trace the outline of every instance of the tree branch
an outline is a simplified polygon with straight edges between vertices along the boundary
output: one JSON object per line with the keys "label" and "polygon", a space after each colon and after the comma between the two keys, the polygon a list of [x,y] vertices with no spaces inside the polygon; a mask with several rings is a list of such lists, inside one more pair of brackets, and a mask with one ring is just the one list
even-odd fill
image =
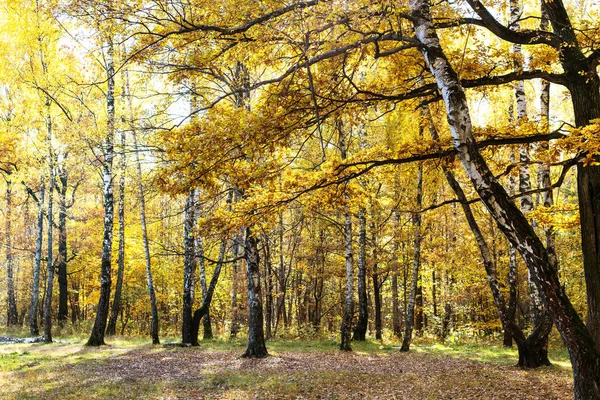
{"label": "tree branch", "polygon": [[519,44],[544,44],[549,45],[559,50],[562,41],[558,36],[550,32],[544,31],[534,30],[514,31],[503,25],[497,21],[483,4],[478,0],[467,0],[467,2],[475,12],[481,19],[482,24],[493,33],[500,38],[509,42]]}

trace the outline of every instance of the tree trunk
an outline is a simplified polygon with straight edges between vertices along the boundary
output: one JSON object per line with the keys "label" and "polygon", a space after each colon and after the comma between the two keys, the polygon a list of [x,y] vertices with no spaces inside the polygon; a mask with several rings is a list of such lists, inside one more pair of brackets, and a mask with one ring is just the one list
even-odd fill
{"label": "tree trunk", "polygon": [[68,300],[67,253],[67,231],[66,222],[68,206],[66,196],[68,188],[68,175],[66,170],[66,166],[63,165],[60,170],[58,176],[60,183],[59,193],[60,197],[59,202],[58,244],[58,262],[57,269],[59,288],[59,299],[58,318],[59,326],[62,327],[68,318]]}
{"label": "tree trunk", "polygon": [[450,331],[450,323],[452,318],[453,312],[451,303],[448,301],[446,301],[444,307],[444,315],[442,321],[441,332],[441,336],[444,340],[447,337]]}
{"label": "tree trunk", "polygon": [[283,213],[279,212],[279,230],[278,234],[279,238],[279,259],[278,280],[279,292],[277,300],[277,313],[275,325],[275,331],[277,331],[280,320],[283,320],[284,326],[286,329],[289,324],[286,312],[286,303],[287,281],[287,276],[284,259],[283,240],[284,231],[283,220]]}
{"label": "tree trunk", "polygon": [[244,255],[247,265],[248,298],[249,316],[248,347],[241,357],[248,358],[262,358],[268,356],[268,354],[265,343],[263,324],[263,311],[260,279],[259,264],[259,256],[257,239],[256,239],[248,226],[245,233],[245,248]]}
{"label": "tree trunk", "polygon": [[133,143],[137,166],[138,178],[138,185],[140,208],[140,214],[146,264],[146,276],[148,292],[150,298],[152,318],[151,329],[152,344],[160,344],[159,335],[159,319],[155,292],[151,270],[151,262],[147,229],[145,205],[145,199],[142,182],[142,173],[137,140],[136,131],[132,130]]}
{"label": "tree trunk", "polygon": [[[345,218],[345,255],[346,277],[346,286],[344,306],[341,327],[341,335],[340,350],[345,351],[352,351],[350,344],[352,330],[351,330],[353,315],[353,263],[352,240],[352,222],[349,210],[346,210],[344,218]],[[346,135],[343,127],[342,120],[337,120],[337,126],[339,137],[339,146],[342,160],[347,159],[347,150]]]}
{"label": "tree trunk", "polygon": [[45,188],[45,184],[43,176],[40,179],[40,192],[38,202],[38,215],[37,224],[36,243],[35,258],[33,272],[32,295],[29,317],[30,335],[39,335],[39,331],[37,322],[37,318],[39,297],[39,288],[40,272],[42,251],[43,235],[44,206]]}
{"label": "tree trunk", "polygon": [[16,326],[18,323],[18,317],[16,300],[15,295],[13,271],[14,273],[14,264],[12,226],[12,182],[7,179],[6,198],[5,227],[5,235],[7,279],[7,327]]}
{"label": "tree trunk", "polygon": [[223,263],[227,241],[224,238],[221,242],[217,263],[210,283],[206,291],[206,295],[203,298],[202,306],[194,312],[191,327],[191,342],[192,346],[199,346],[198,337],[199,329],[201,320],[209,313],[211,301],[219,278]]}
{"label": "tree trunk", "polygon": [[233,259],[232,266],[232,292],[231,297],[232,321],[230,331],[230,337],[236,337],[240,330],[239,303],[237,294],[239,275],[238,271],[239,263],[238,259],[240,255],[240,246],[243,238],[241,230],[239,230],[234,234],[232,255]]}
{"label": "tree trunk", "polygon": [[[549,133],[550,113],[550,82],[543,79],[541,83],[540,104],[540,118],[543,125],[544,133]],[[539,175],[540,186],[547,190],[542,194],[543,205],[548,208],[554,206],[554,199],[551,178],[550,168],[549,164],[545,163],[540,166]],[[545,228],[546,242],[546,248],[552,262],[558,263],[555,247],[555,233],[553,227],[550,226]],[[543,0],[540,3],[541,13],[540,30],[544,31],[548,31],[550,24],[547,11]],[[549,142],[540,142],[540,148],[543,152],[549,150]]]}
{"label": "tree trunk", "polygon": [[399,248],[399,240],[398,236],[400,227],[400,214],[396,208],[394,211],[394,229],[395,233],[393,253],[393,260],[391,261],[392,277],[391,283],[392,299],[392,326],[393,332],[396,337],[401,338],[402,334],[400,317],[400,313],[398,293],[398,262],[399,258],[398,254]]}
{"label": "tree trunk", "polygon": [[437,281],[435,269],[433,269],[432,272],[432,300],[433,312],[433,316],[437,318],[438,316],[437,294]]}
{"label": "tree trunk", "polygon": [[[118,267],[117,278],[111,311],[106,333],[109,335],[115,335],[118,316],[121,310],[121,304],[125,258],[124,250],[125,244],[125,183],[126,167],[127,161],[125,152],[126,140],[126,129],[121,130],[121,142],[119,170],[120,170],[119,187],[118,229],[119,235],[117,263]],[[133,123],[132,108],[130,94],[128,69],[124,69],[123,74],[122,101],[127,105],[128,121],[131,129],[133,129]]]}
{"label": "tree trunk", "polygon": [[423,298],[422,281],[421,272],[419,271],[417,279],[417,287],[415,299],[415,317],[414,326],[415,332],[418,337],[422,336],[425,323],[424,308]]}
{"label": "tree trunk", "polygon": [[101,281],[100,293],[94,325],[89,339],[86,345],[93,346],[105,345],[104,338],[107,321],[110,298],[111,282],[111,263],[113,235],[114,208],[113,189],[112,181],[113,177],[114,141],[115,112],[114,83],[113,44],[110,40],[108,46],[106,71],[108,88],[107,93],[107,132],[104,145],[103,176],[103,190],[105,218],[104,218],[101,272],[100,283]]}
{"label": "tree trunk", "polygon": [[81,319],[81,310],[79,300],[79,284],[75,283],[73,279],[71,279],[71,295],[70,299],[71,313],[71,320],[72,324],[76,323],[78,319]]}
{"label": "tree trunk", "polygon": [[[600,217],[600,166],[591,164],[586,166],[581,163],[577,165],[578,200],[579,199],[580,220],[587,302],[588,307],[587,320],[587,326],[595,342],[597,349],[600,349]],[[587,125],[594,119],[600,118],[600,81],[595,74],[590,80],[589,84],[574,85],[571,89],[576,125],[579,127]]]}
{"label": "tree trunk", "polygon": [[182,343],[192,343],[194,339],[192,333],[192,317],[194,298],[194,293],[195,277],[197,261],[195,247],[194,234],[195,226],[195,214],[196,210],[195,203],[196,198],[195,193],[196,189],[191,189],[186,202],[184,213],[184,266],[182,328]]}
{"label": "tree trunk", "polygon": [[[414,239],[414,250],[413,267],[411,285],[411,291],[409,296],[405,322],[405,330],[402,345],[400,351],[406,352],[409,351],[412,338],[413,325],[415,322],[415,307],[418,285],[421,257],[421,216],[417,211],[413,216],[413,223],[415,228]],[[417,176],[417,185],[416,208],[419,211],[422,207],[422,166],[419,164]]]}
{"label": "tree trunk", "polygon": [[340,350],[345,351],[351,351],[350,341],[351,339],[351,330],[353,311],[353,268],[352,239],[352,227],[351,216],[347,213],[345,216],[345,254],[346,276],[346,290],[341,330],[341,339]]}
{"label": "tree trunk", "polygon": [[385,279],[380,282],[378,266],[378,252],[376,226],[373,221],[370,226],[371,232],[372,253],[373,261],[372,275],[373,287],[375,321],[375,336],[376,340],[382,340],[382,299],[381,290]]}
{"label": "tree trunk", "polygon": [[600,399],[600,373],[599,369],[600,355],[594,345],[593,339],[561,287],[558,277],[556,264],[550,262],[547,251],[527,220],[494,177],[481,155],[472,132],[472,125],[467,100],[456,73],[450,65],[440,45],[438,37],[431,20],[429,0],[411,0],[410,7],[413,18],[414,31],[422,52],[435,78],[445,103],[453,141],[459,157],[477,192],[502,231],[521,254],[544,301],[549,310],[570,354],[574,375],[575,399]]}
{"label": "tree trunk", "polygon": [[[520,163],[519,172],[519,189],[522,194],[520,198],[521,210],[525,216],[533,211],[533,203],[531,194],[524,194],[531,190],[530,168],[529,163],[531,159],[529,152],[528,145],[521,145],[519,152],[519,159]],[[531,273],[528,273],[528,284],[530,296],[532,324],[535,330],[541,325],[548,325],[549,319],[544,308],[538,291],[531,277]],[[527,105],[524,87],[524,82],[521,80],[517,82],[515,90],[515,98],[517,106],[517,126],[527,119]],[[518,31],[520,28],[521,11],[517,0],[511,0],[510,4],[511,16],[511,29]],[[519,72],[523,67],[521,44],[513,44],[513,51],[515,55],[514,69]],[[533,348],[544,347],[543,343],[546,343],[545,347],[547,348],[547,334],[546,338],[540,337]],[[532,360],[540,359],[545,365],[549,365],[546,348],[545,355],[538,356],[534,356]],[[548,335],[552,325],[547,329],[542,329],[542,332],[547,331]],[[523,357],[527,361],[527,357],[520,356],[520,363]],[[533,220],[531,225],[535,227]],[[533,365],[536,367],[543,364]]]}
{"label": "tree trunk", "polygon": [[[509,323],[514,323],[516,315],[516,309],[517,303],[516,290],[518,271],[518,267],[516,255],[516,249],[514,245],[510,244],[509,251],[509,300],[506,317]],[[519,176],[519,188],[522,193],[532,189],[529,180],[529,155],[528,150],[525,146],[521,146],[519,150],[520,159]],[[517,122],[522,122],[527,116],[527,106],[523,79],[515,83],[515,97],[517,108]],[[520,22],[521,14],[518,2],[515,0],[510,0],[510,25],[511,29],[516,31],[520,29]],[[513,44],[513,52],[515,56],[513,63],[514,70],[519,71],[523,69],[523,63],[522,46],[519,44]],[[507,325],[503,323],[504,330],[503,347],[512,347],[512,335]],[[521,197],[521,207],[524,213],[530,212],[532,208],[531,195]],[[515,193],[515,179],[511,176],[509,179],[509,192],[512,197]],[[510,110],[509,120],[514,123],[514,109],[511,103]],[[515,163],[515,156],[511,150],[511,163]],[[528,278],[528,283],[531,292],[532,283]]]}
{"label": "tree trunk", "polygon": [[264,235],[264,239],[265,245],[264,244],[265,260],[265,274],[266,296],[266,300],[265,304],[266,308],[265,318],[266,332],[266,340],[271,339],[272,334],[271,330],[272,326],[273,305],[272,282],[272,274],[271,253],[268,235]]}
{"label": "tree trunk", "polygon": [[[519,355],[518,366],[525,368],[535,368],[545,365],[550,365],[547,354],[547,338],[552,327],[552,323],[547,313],[540,311],[538,321],[529,337],[525,337],[521,329],[511,321],[505,299],[500,290],[497,270],[491,251],[473,214],[464,191],[452,172],[445,166],[441,167],[449,185],[454,192],[462,207],[465,217],[479,248],[494,301],[497,308],[504,332],[508,332],[510,338],[514,338],[517,343]],[[431,115],[427,113],[431,136],[434,141],[439,140],[439,135],[431,119]]]}
{"label": "tree trunk", "polygon": [[[509,271],[508,276],[509,296],[506,313],[506,318],[509,323],[515,323],[517,304],[518,265],[517,262],[517,251],[515,247],[512,243],[509,243]],[[503,323],[503,347],[512,347],[513,339],[511,331],[505,323]],[[515,195],[515,190],[516,182],[514,176],[509,176],[509,193],[511,197]],[[510,160],[511,164],[515,164],[516,162],[515,156],[513,151],[511,151]],[[509,118],[512,122],[514,118],[513,113],[513,107],[511,104],[509,114]]]}
{"label": "tree trunk", "polygon": [[[578,42],[576,32],[572,25],[562,0],[558,0],[551,2],[544,2],[545,17],[552,24],[553,30],[561,37],[562,41],[559,51],[560,60],[567,79],[566,85],[570,92],[573,106],[576,126],[581,127],[587,126],[594,120],[600,118],[600,78],[597,73],[597,60],[593,57],[587,57],[583,52]],[[600,224],[600,166],[591,163],[587,166],[580,162],[577,166],[578,197],[579,201],[581,235],[588,307],[587,326],[597,346],[600,350],[600,232],[598,228]],[[576,397],[578,389],[579,381],[576,379]],[[588,392],[592,389],[585,390],[581,388],[582,393]]]}
{"label": "tree trunk", "polygon": [[[207,294],[206,276],[205,267],[204,249],[203,244],[202,238],[199,236],[195,238],[196,242],[195,246],[196,250],[196,254],[198,258],[199,262],[200,286],[201,286],[203,302]],[[210,314],[210,309],[207,309],[203,319],[203,339],[207,340],[213,338],[212,328]],[[198,214],[199,210],[196,210],[196,214]]]}
{"label": "tree trunk", "polygon": [[366,220],[365,209],[360,209],[358,215],[359,225],[358,248],[358,271],[357,269],[358,283],[357,287],[358,295],[358,308],[359,313],[357,322],[354,331],[353,340],[362,341],[366,341],[366,334],[368,327],[368,306],[366,276]]}
{"label": "tree trunk", "polygon": [[[50,170],[49,175],[48,208],[47,211],[48,227],[47,240],[48,244],[47,249],[47,277],[46,292],[44,302],[44,314],[43,318],[44,322],[44,340],[47,344],[52,342],[52,301],[54,277],[53,252],[53,202],[54,180],[54,156],[51,147],[51,137],[49,133],[48,141],[49,151],[48,157]],[[47,129],[51,132],[50,128]]]}
{"label": "tree trunk", "polygon": [[[507,307],[507,315],[506,317],[508,322],[514,324],[515,322],[517,306],[517,291],[518,277],[516,247],[509,243],[509,272],[508,276],[509,296]],[[512,335],[509,330],[504,326],[503,347],[512,347]]]}
{"label": "tree trunk", "polygon": [[500,290],[497,271],[490,251],[468,203],[463,190],[451,171],[443,166],[443,171],[450,186],[454,191],[462,206],[466,218],[480,250],[492,294],[499,313],[504,332],[508,332],[509,338],[514,338],[517,343],[519,357],[518,366],[525,368],[535,368],[545,365],[550,365],[547,348],[548,335],[552,327],[552,323],[547,314],[543,312],[539,314],[538,320],[532,333],[526,338],[523,333],[510,318],[504,298]]}
{"label": "tree trunk", "polygon": [[381,286],[376,262],[373,266],[373,272],[372,276],[373,286],[374,306],[375,312],[375,323],[376,339],[381,341],[382,337],[382,323],[381,300]]}

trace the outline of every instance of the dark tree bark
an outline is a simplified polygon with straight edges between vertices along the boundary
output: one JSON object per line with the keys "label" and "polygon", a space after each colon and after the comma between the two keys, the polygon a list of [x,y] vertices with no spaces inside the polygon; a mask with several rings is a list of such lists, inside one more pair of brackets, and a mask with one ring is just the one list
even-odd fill
{"label": "dark tree bark", "polygon": [[319,241],[319,245],[316,247],[314,257],[314,270],[311,281],[311,306],[309,310],[309,321],[315,333],[320,332],[322,315],[322,301],[324,289],[324,275],[326,259],[324,247],[325,243],[325,229],[319,229],[318,235]]}
{"label": "dark tree bark", "polygon": [[223,263],[227,241],[223,239],[220,246],[218,258],[216,266],[205,296],[203,296],[203,301],[201,307],[194,312],[191,327],[191,342],[192,346],[199,346],[198,337],[199,330],[201,321],[209,312],[212,299],[221,271]]}
{"label": "dark tree bark", "polygon": [[184,213],[184,268],[183,291],[182,331],[182,343],[186,344],[194,341],[192,332],[192,328],[194,295],[195,275],[197,262],[195,250],[194,232],[195,226],[195,193],[196,189],[191,189],[186,202]]}
{"label": "dark tree bark", "polygon": [[372,280],[373,282],[374,310],[375,310],[375,330],[376,334],[375,337],[378,341],[382,339],[382,312],[381,308],[382,304],[381,293],[381,284],[378,271],[378,267],[376,263],[373,266]]}
{"label": "dark tree bark", "polygon": [[[421,216],[418,212],[413,215],[413,222],[415,230],[414,237],[414,245],[413,268],[411,282],[411,289],[407,309],[405,321],[405,330],[402,345],[400,351],[406,352],[409,351],[412,338],[413,325],[415,322],[415,308],[421,260]],[[417,184],[416,207],[417,209],[421,209],[422,205],[422,166],[419,164],[417,175]]]}
{"label": "dark tree bark", "polygon": [[271,255],[270,244],[268,236],[265,234],[263,239],[265,243],[264,247],[265,265],[265,275],[266,297],[265,303],[266,310],[265,311],[266,340],[271,339],[272,335],[273,304],[273,291],[272,270]]}
{"label": "dark tree bark", "polygon": [[[59,287],[59,298],[58,321],[61,328],[68,319],[68,263],[69,261],[67,251],[67,229],[66,222],[68,209],[72,207],[74,203],[75,193],[78,185],[74,186],[72,192],[72,199],[70,203],[67,200],[67,193],[69,186],[68,173],[66,169],[65,163],[59,167],[58,174],[58,181],[60,185],[57,189],[59,196],[59,212],[58,235],[58,250],[57,271]],[[65,153],[64,157],[66,161],[67,156]]]}
{"label": "dark tree bark", "polygon": [[415,315],[414,328],[418,337],[422,336],[425,323],[424,310],[423,296],[422,283],[422,278],[420,270],[417,279],[417,287],[415,299]]}
{"label": "dark tree bark", "polygon": [[415,35],[421,46],[421,50],[441,91],[446,107],[452,138],[460,159],[477,192],[502,231],[523,257],[535,283],[569,351],[574,373],[575,399],[600,399],[600,355],[594,345],[593,339],[561,287],[558,277],[556,264],[551,263],[546,250],[525,217],[516,206],[504,189],[496,180],[481,155],[472,132],[472,125],[467,100],[456,73],[452,68],[443,51],[431,19],[429,0],[411,0],[409,4],[413,21]]}
{"label": "dark tree bark", "polygon": [[358,216],[359,224],[358,247],[358,267],[357,272],[358,282],[357,286],[358,296],[358,309],[359,313],[356,325],[354,331],[353,340],[362,341],[366,341],[366,334],[368,327],[368,307],[366,273],[367,268],[366,263],[366,210],[360,209]]}
{"label": "dark tree bark", "polygon": [[81,310],[79,300],[79,290],[80,288],[78,283],[71,279],[71,294],[70,298],[71,314],[71,320],[72,324],[76,323],[78,319],[82,319],[81,316]]}
{"label": "dark tree bark", "polygon": [[[509,295],[506,313],[506,318],[509,323],[515,323],[517,307],[518,263],[517,265],[517,251],[515,247],[512,243],[509,243],[509,270],[508,275]],[[513,339],[511,332],[507,325],[503,323],[503,347],[512,347]],[[516,182],[514,176],[509,176],[509,195],[514,197]],[[511,151],[511,155],[510,160],[512,164],[516,163],[514,152]],[[513,108],[511,104],[509,118],[513,120]]]}
{"label": "dark tree bark", "polygon": [[[346,209],[345,216],[344,232],[345,240],[345,255],[346,277],[346,286],[344,306],[341,327],[341,333],[340,350],[345,351],[352,351],[350,344],[351,339],[353,311],[353,262],[352,239],[352,222],[350,213]],[[346,159],[347,155],[347,150],[346,135],[341,120],[337,120],[337,128],[339,136],[339,146],[342,160]]]}
{"label": "dark tree bark", "polygon": [[232,284],[231,305],[232,315],[231,317],[232,321],[230,331],[230,337],[236,337],[240,330],[239,302],[237,294],[238,287],[239,273],[238,271],[239,267],[238,259],[240,255],[240,246],[244,237],[240,229],[234,235],[233,241],[232,258],[233,256],[232,269]]}
{"label": "dark tree bark", "polygon": [[278,242],[279,246],[278,290],[279,290],[276,307],[277,307],[276,315],[275,330],[276,332],[277,330],[281,319],[286,329],[289,325],[289,323],[286,311],[286,304],[287,282],[288,275],[286,269],[284,259],[284,252],[283,239],[284,232],[283,217],[283,213],[279,212],[279,230],[278,234],[279,238]]}
{"label": "dark tree bark", "polygon": [[[125,258],[125,181],[127,162],[125,151],[126,141],[126,130],[121,130],[119,159],[119,170],[120,174],[118,192],[119,199],[118,216],[118,230],[119,236],[117,262],[118,269],[117,272],[117,278],[111,311],[106,331],[107,335],[115,335],[117,320],[121,310],[122,293]],[[131,129],[133,129],[133,114],[130,95],[129,78],[128,69],[123,69],[123,82],[121,98],[126,109],[123,113],[128,115],[127,120]]]}
{"label": "dark tree bark", "polygon": [[374,325],[375,323],[375,336],[376,340],[382,340],[382,300],[381,289],[387,277],[381,280],[378,267],[378,254],[376,226],[374,222],[370,224],[371,234],[372,253],[373,263],[372,271],[373,293],[373,305],[375,316]]}
{"label": "dark tree bark", "polygon": [[7,325],[9,327],[18,325],[18,320],[17,305],[15,295],[13,271],[14,273],[14,264],[13,245],[12,241],[13,237],[12,232],[12,210],[13,206],[12,195],[12,180],[6,179],[7,188],[6,189],[5,231],[6,260],[7,278]]}
{"label": "dark tree bark", "polygon": [[[202,238],[199,236],[195,238],[196,257],[197,255],[199,262],[200,284],[202,292],[203,301],[207,294],[206,276],[205,265],[204,248]],[[203,339],[207,340],[213,338],[212,327],[210,313],[210,309],[208,308],[202,320],[203,324]],[[199,212],[199,210],[196,210],[196,216]]]}
{"label": "dark tree bark", "polygon": [[[46,139],[48,152],[47,157],[49,172],[48,206],[47,211],[48,226],[47,241],[48,245],[47,252],[47,271],[46,292],[44,298],[43,318],[44,324],[44,340],[47,344],[52,342],[52,299],[54,279],[53,250],[53,204],[54,178],[55,158],[52,143],[53,124],[50,110],[51,104],[51,98],[46,93],[46,123],[47,135]],[[47,75],[47,65],[41,52],[43,71]]]}
{"label": "dark tree bark", "polygon": [[[554,199],[551,179],[550,166],[547,164],[541,164],[539,171],[539,178],[540,186],[546,189],[542,194],[543,205],[548,208],[554,206]],[[543,128],[545,132],[549,132],[550,110],[550,82],[543,79],[541,83],[540,104],[540,118],[543,124]],[[545,228],[546,242],[546,247],[551,261],[557,263],[557,257],[555,247],[556,242],[554,229],[551,225]],[[541,11],[540,30],[547,31],[550,24],[547,12],[543,0],[541,2]],[[545,151],[549,149],[549,142],[543,142],[539,144],[541,151]]]}
{"label": "dark tree bark", "polygon": [[263,310],[261,288],[259,266],[260,257],[259,256],[257,240],[248,226],[245,233],[245,242],[244,257],[246,261],[247,267],[248,297],[249,316],[248,347],[241,357],[248,358],[262,358],[268,356],[268,354],[265,343],[263,321]]}
{"label": "dark tree bark", "polygon": [[40,271],[42,254],[43,232],[44,210],[45,184],[44,179],[42,176],[40,179],[40,189],[38,203],[38,213],[36,239],[36,243],[35,258],[33,272],[32,297],[29,318],[30,335],[38,335],[39,331],[37,322],[37,318],[39,297],[39,291]]}
{"label": "dark tree bark", "polygon": [[[196,203],[198,198],[198,188],[192,188],[189,192],[185,205],[184,212],[184,230],[183,234],[184,262],[183,274],[182,325],[181,329],[182,337],[182,343],[187,344],[197,341],[197,334],[195,341],[192,333],[193,317],[193,310],[195,295],[196,272],[198,263],[198,256],[195,241],[199,210]],[[190,80],[190,108],[193,113],[199,109],[199,100],[195,80]],[[192,122],[196,122],[197,114],[194,113],[192,117]],[[202,262],[204,256],[202,253]]]}
{"label": "dark tree bark", "polygon": [[[54,157],[51,145],[51,137],[49,133],[48,141],[49,151],[48,157],[50,170],[49,175],[48,208],[47,211],[48,226],[47,239],[48,244],[47,249],[47,277],[46,292],[44,302],[44,312],[43,316],[44,326],[44,340],[47,344],[52,342],[52,304],[54,277],[53,248],[53,206],[54,176]],[[51,132],[51,128],[47,129]]]}
{"label": "dark tree bark", "polygon": [[[544,2],[546,14],[544,15],[550,22],[553,29],[563,41],[559,47],[559,57],[567,78],[567,86],[572,98],[576,126],[582,127],[590,124],[592,120],[600,118],[600,79],[597,72],[598,61],[600,57],[597,50],[593,56],[589,57],[585,56],[578,42],[575,30],[572,26],[562,0],[558,0],[554,2]],[[600,166],[592,164],[586,166],[581,162],[577,167],[578,176],[577,180],[582,244],[588,308],[587,325],[596,345],[600,350],[600,229]],[[600,389],[596,388],[599,393]]]}
{"label": "dark tree bark", "polygon": [[[517,286],[518,282],[517,279],[518,277],[517,268],[516,249],[511,243],[509,246],[509,272],[508,276],[509,296],[507,306],[507,320],[511,323],[515,323],[517,307]],[[503,336],[503,347],[512,347],[512,335],[509,329],[503,328],[504,335]]]}
{"label": "dark tree bark", "polygon": [[67,239],[66,218],[67,214],[66,193],[68,186],[68,176],[63,166],[58,175],[59,181],[61,185],[58,189],[59,195],[59,212],[58,235],[58,249],[57,272],[57,278],[59,286],[59,296],[58,319],[59,326],[63,326],[68,318],[68,291],[67,268]]}
{"label": "dark tree bark", "polygon": [[100,293],[95,320],[90,337],[87,343],[90,346],[96,346],[105,345],[104,338],[108,316],[109,304],[110,303],[112,255],[114,210],[113,181],[114,137],[115,115],[114,80],[113,43],[108,41],[107,62],[106,68],[108,89],[107,92],[107,113],[108,117],[107,126],[107,133],[104,142],[103,148],[104,158],[102,163],[103,175],[103,186],[104,208],[105,211],[100,283]]}
{"label": "dark tree bark", "polygon": [[350,214],[345,214],[345,254],[346,276],[346,290],[341,328],[341,337],[340,350],[345,351],[351,351],[350,341],[351,339],[351,330],[353,311],[353,264],[352,241],[352,224]]}
{"label": "dark tree bark", "polygon": [[394,227],[395,233],[393,249],[393,258],[391,262],[392,276],[391,281],[392,303],[392,327],[394,335],[399,338],[402,336],[400,312],[398,294],[398,263],[399,258],[398,254],[399,248],[399,243],[400,217],[399,211],[395,208],[394,213]]}
{"label": "dark tree bark", "polygon": [[[544,18],[548,19],[553,29],[552,36],[542,31],[533,32],[538,37],[525,40],[526,33],[509,34],[508,30],[495,20],[492,15],[479,0],[467,0],[489,30],[501,38],[513,42],[527,43],[532,42],[549,44],[557,51],[564,73],[560,77],[562,82],[570,92],[574,111],[576,127],[583,127],[589,125],[591,121],[600,117],[600,78],[597,72],[597,66],[600,59],[600,52],[597,50],[587,57],[577,39],[576,31],[572,25],[567,11],[562,0],[542,3],[545,10]],[[593,164],[585,165],[581,162],[577,165],[578,177],[578,187],[581,233],[588,308],[587,325],[596,344],[600,349],[600,234],[596,227],[600,226],[600,198],[597,194],[600,190],[600,167]]]}
{"label": "dark tree bark", "polygon": [[119,180],[119,208],[118,212],[119,224],[119,246],[117,254],[117,281],[115,285],[115,293],[113,296],[113,302],[107,327],[106,328],[106,334],[110,336],[116,335],[117,329],[117,321],[121,308],[121,299],[123,291],[123,275],[125,272],[125,185],[124,170],[121,170],[122,176]]}

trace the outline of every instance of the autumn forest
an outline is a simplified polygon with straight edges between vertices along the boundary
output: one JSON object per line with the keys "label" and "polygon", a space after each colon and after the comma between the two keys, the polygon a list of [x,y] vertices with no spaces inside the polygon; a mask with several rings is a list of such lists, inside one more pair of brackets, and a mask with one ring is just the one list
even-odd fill
{"label": "autumn forest", "polygon": [[457,1],[271,0],[235,1],[177,0],[0,0],[0,398],[447,398],[600,399],[600,3],[596,0],[461,0]]}

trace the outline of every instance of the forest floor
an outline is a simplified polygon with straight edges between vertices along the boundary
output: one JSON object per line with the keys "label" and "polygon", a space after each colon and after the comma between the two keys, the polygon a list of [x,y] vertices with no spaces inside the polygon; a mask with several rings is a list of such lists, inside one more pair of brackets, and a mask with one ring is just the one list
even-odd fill
{"label": "forest floor", "polygon": [[172,399],[455,399],[573,399],[571,368],[565,350],[552,350],[550,356],[553,365],[535,370],[522,370],[516,367],[516,350],[482,344],[468,345],[445,345],[416,342],[409,353],[400,353],[397,347],[376,342],[354,343],[352,353],[338,352],[336,343],[329,341],[268,341],[270,357],[260,360],[250,360],[238,358],[245,348],[243,341],[206,341],[196,348],[163,347],[147,344],[147,340],[115,338],[108,347],[92,348],[83,346],[84,340],[63,340],[55,344],[27,343],[0,345],[0,399],[127,399],[131,398]]}

